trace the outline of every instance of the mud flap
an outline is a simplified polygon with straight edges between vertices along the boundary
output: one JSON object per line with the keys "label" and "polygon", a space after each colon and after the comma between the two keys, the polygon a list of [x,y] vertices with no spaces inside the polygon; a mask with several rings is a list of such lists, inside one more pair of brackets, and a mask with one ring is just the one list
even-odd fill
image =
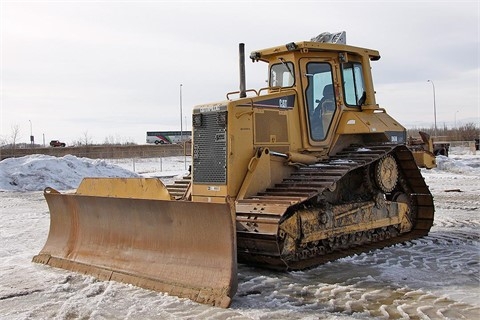
{"label": "mud flap", "polygon": [[35,262],[95,276],[100,279],[118,281],[192,300],[201,303],[228,308],[237,288],[236,238],[232,215],[232,207],[227,203],[220,204],[150,199],[139,199],[72,194],[61,194],[50,188],[45,194],[51,217],[49,236],[42,251],[32,259]]}

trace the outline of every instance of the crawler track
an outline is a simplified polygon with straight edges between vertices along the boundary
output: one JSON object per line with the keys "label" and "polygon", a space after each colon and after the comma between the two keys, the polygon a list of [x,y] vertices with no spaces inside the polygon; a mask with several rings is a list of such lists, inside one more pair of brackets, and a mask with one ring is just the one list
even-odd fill
{"label": "crawler track", "polygon": [[[281,183],[249,198],[238,200],[236,205],[237,217],[237,251],[239,262],[276,269],[300,270],[353,254],[369,251],[427,235],[433,223],[434,209],[433,198],[415,162],[412,153],[404,146],[376,145],[363,147],[355,146],[349,147],[327,161],[304,167],[300,167]],[[333,229],[317,230],[334,236],[326,236],[324,240],[305,245],[301,238],[296,240],[296,256],[292,258],[285,255],[283,251],[285,234],[281,227],[283,222],[297,212],[306,208],[318,210],[333,205],[355,206],[361,199],[375,203],[370,181],[350,187],[351,182],[360,176],[360,172],[366,172],[379,160],[387,155],[392,155],[396,161],[399,175],[397,184],[394,191],[382,195],[388,202],[395,202],[394,192],[400,192],[404,195],[401,201],[409,205],[413,226],[409,232],[399,233],[395,224],[387,227],[369,229],[342,234]],[[349,193],[356,194],[350,201],[336,200],[331,195],[334,191],[347,197]]]}

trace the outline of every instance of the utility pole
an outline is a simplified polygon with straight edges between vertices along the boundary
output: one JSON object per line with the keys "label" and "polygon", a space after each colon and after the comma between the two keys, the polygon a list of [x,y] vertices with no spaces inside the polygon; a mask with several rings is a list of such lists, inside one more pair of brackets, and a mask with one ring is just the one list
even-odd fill
{"label": "utility pole", "polygon": [[181,134],[180,137],[180,141],[183,142],[183,117],[182,112],[183,114],[182,108],[183,110],[182,103],[182,84],[180,84],[180,130]]}
{"label": "utility pole", "polygon": [[435,86],[433,81],[431,80],[427,80],[428,83],[429,81],[432,85],[433,89],[433,97],[434,115],[434,134],[436,138],[437,136],[437,128],[436,111],[436,101]]}

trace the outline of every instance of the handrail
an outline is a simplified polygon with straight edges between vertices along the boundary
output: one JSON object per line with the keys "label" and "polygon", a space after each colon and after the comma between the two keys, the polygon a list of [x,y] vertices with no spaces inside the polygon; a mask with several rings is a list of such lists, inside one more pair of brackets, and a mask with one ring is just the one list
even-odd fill
{"label": "handrail", "polygon": [[[229,97],[229,95],[238,94],[242,93],[240,92],[242,91],[234,91],[232,92],[228,92],[226,95],[227,100],[232,100]],[[254,92],[258,97],[259,93],[254,89],[249,89],[245,90],[245,93],[250,92]]]}

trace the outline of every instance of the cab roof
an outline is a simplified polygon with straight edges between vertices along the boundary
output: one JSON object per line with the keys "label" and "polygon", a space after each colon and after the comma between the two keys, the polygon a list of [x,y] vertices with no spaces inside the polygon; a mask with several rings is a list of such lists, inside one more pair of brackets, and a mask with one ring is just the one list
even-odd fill
{"label": "cab roof", "polygon": [[375,50],[352,46],[344,44],[309,41],[303,41],[299,42],[293,42],[283,45],[260,50],[254,51],[250,54],[251,61],[259,61],[259,60],[267,62],[274,57],[285,53],[298,52],[304,53],[311,52],[343,52],[350,53],[362,56],[363,55],[367,55],[371,61],[379,60],[380,56],[379,51]]}

